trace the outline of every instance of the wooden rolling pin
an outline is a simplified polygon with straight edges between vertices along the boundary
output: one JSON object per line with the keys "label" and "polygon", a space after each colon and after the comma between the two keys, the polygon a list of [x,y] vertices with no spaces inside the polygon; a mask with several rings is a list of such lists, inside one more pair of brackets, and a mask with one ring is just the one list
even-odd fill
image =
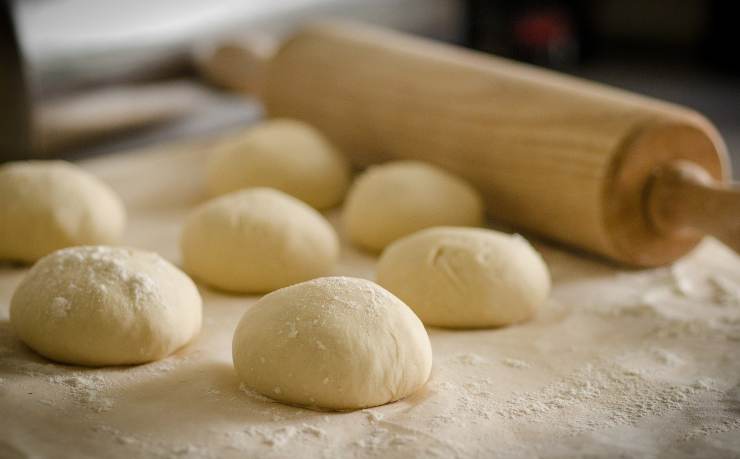
{"label": "wooden rolling pin", "polygon": [[730,167],[723,143],[716,129],[702,115],[685,108],[594,83],[475,52],[354,23],[326,23],[307,28],[282,44],[271,57],[261,49],[245,47],[243,54],[251,78],[271,117],[292,117],[305,120],[325,132],[356,164],[366,165],[391,159],[410,158],[433,162],[471,181],[484,195],[490,216],[495,220],[635,266],[654,266],[672,262],[695,246],[703,233],[713,234],[737,250],[740,245],[740,190],[728,183]]}

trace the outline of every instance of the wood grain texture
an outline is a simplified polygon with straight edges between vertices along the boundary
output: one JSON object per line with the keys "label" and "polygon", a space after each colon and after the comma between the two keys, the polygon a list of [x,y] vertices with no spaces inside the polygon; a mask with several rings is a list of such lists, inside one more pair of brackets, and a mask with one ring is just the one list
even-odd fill
{"label": "wood grain texture", "polygon": [[[636,198],[654,168],[675,157],[695,160],[719,181],[724,178],[725,149],[709,122],[687,109],[597,84],[470,51],[357,24],[333,23],[310,27],[285,43],[270,63],[263,98],[269,115],[293,117],[310,122],[330,136],[359,166],[396,158],[412,158],[433,162],[471,181],[485,196],[490,217],[516,227],[633,265],[648,266],[665,263],[688,251],[696,242],[696,237],[673,237],[668,241],[653,230],[645,216],[643,200]],[[674,133],[682,133],[692,146],[675,151]],[[633,246],[629,240],[634,237],[640,240]]]}

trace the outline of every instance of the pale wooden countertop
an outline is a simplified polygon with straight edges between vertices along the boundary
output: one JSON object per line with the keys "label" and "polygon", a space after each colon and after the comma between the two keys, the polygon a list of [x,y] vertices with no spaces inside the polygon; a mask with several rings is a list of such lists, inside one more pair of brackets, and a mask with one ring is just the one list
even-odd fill
{"label": "pale wooden countertop", "polygon": [[[385,458],[430,457],[736,457],[740,455],[738,402],[740,366],[740,258],[710,238],[693,253],[670,268],[631,272],[534,241],[552,271],[554,286],[551,298],[532,322],[496,330],[460,331],[429,329],[434,352],[434,372],[425,389],[406,400],[365,411],[346,413],[322,413],[278,404],[240,391],[231,363],[231,337],[239,317],[257,297],[225,295],[201,286],[204,303],[204,330],[193,344],[161,362],[133,367],[90,369],[53,364],[34,354],[15,338],[7,320],[9,298],[26,269],[0,265],[0,456],[5,457],[381,457]],[[111,185],[124,198],[130,217],[124,243],[156,251],[175,263],[179,263],[178,236],[183,218],[192,207],[205,199],[201,185],[207,140],[198,145],[167,146],[84,161],[81,165]],[[374,259],[344,243],[336,274],[373,278]],[[330,211],[327,216],[336,225],[338,211]]]}

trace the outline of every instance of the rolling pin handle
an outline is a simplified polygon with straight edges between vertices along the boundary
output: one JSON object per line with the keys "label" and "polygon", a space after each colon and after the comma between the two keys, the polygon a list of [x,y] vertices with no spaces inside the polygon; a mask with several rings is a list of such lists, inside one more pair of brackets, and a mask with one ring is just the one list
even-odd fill
{"label": "rolling pin handle", "polygon": [[733,184],[726,185],[716,181],[702,168],[696,164],[688,161],[675,161],[655,172],[648,190],[647,199],[648,217],[659,233],[669,235],[690,233],[714,235],[735,251],[740,253],[740,186]]}
{"label": "rolling pin handle", "polygon": [[206,80],[215,85],[225,89],[256,96],[260,94],[266,77],[267,65],[276,52],[279,46],[279,39],[268,34],[252,34],[243,36],[231,37],[230,39],[202,45],[195,49],[193,57],[196,68]]}

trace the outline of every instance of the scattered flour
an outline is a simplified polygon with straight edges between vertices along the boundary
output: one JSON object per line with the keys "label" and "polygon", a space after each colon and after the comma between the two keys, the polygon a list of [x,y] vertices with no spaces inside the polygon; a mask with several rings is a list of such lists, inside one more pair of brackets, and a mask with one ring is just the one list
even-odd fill
{"label": "scattered flour", "polygon": [[70,301],[63,297],[55,297],[52,301],[50,312],[53,317],[59,319],[63,318],[67,316],[71,308]]}
{"label": "scattered flour", "polygon": [[466,353],[462,354],[454,355],[454,360],[460,363],[467,365],[475,366],[480,365],[486,362],[486,359],[479,355],[474,353]]}
{"label": "scattered flour", "polygon": [[326,431],[318,427],[309,424],[303,423],[299,427],[285,426],[273,428],[267,427],[255,426],[246,428],[242,432],[249,437],[255,438],[259,438],[263,444],[271,447],[278,448],[283,447],[297,437],[304,438],[312,438],[321,440],[327,437]]}
{"label": "scattered flour", "polygon": [[730,306],[735,307],[740,306],[740,285],[732,281],[727,277],[719,275],[713,275],[708,278],[708,282],[712,289],[712,295],[715,303],[721,306]]}
{"label": "scattered flour", "polygon": [[92,431],[106,434],[114,438],[116,442],[122,445],[133,445],[140,446],[144,443],[134,436],[125,434],[118,430],[114,428],[107,425],[97,425],[92,427]]}
{"label": "scattered flour", "polygon": [[681,357],[664,349],[657,348],[653,348],[652,352],[658,362],[662,364],[666,365],[670,367],[677,367],[682,365],[686,363]]}
{"label": "scattered flour", "polygon": [[[492,457],[491,451],[474,450],[476,439],[491,437],[487,444],[502,456],[523,446],[525,436],[533,432],[549,439],[595,431],[607,438],[611,428],[635,427],[663,416],[662,425],[676,419],[676,434],[683,441],[740,430],[740,415],[725,407],[739,398],[727,388],[736,382],[726,370],[702,366],[701,357],[716,349],[724,350],[729,365],[735,365],[732,351],[740,338],[740,311],[737,284],[730,275],[698,274],[680,263],[672,268],[615,276],[614,296],[603,283],[604,293],[593,305],[576,303],[563,322],[549,323],[535,345],[523,342],[522,349],[503,339],[504,347],[496,348],[497,331],[489,333],[491,351],[526,359],[502,358],[496,366],[479,354],[452,352],[435,361],[435,372],[426,392],[418,401],[328,416],[279,404],[240,385],[238,392],[232,388],[212,389],[198,384],[192,393],[182,392],[207,401],[203,409],[217,407],[219,412],[210,412],[210,442],[241,451],[242,456],[283,456],[324,451],[327,457],[341,452],[360,457]],[[32,360],[18,342],[9,339],[0,343],[0,369],[10,371],[2,391],[18,378],[33,377],[34,383],[49,384],[79,405],[96,411],[117,413],[128,408],[111,397],[112,374],[142,376],[153,379],[180,377],[180,373],[171,374],[184,358],[176,357],[119,371],[74,371],[66,367]],[[149,457],[219,457],[219,451],[197,442],[166,443],[145,435],[98,425],[95,430],[108,436],[108,446],[134,450]],[[613,335],[602,343],[566,322],[576,318],[575,325],[612,325]],[[33,409],[45,412],[61,407],[51,393],[37,392]],[[552,352],[553,365],[545,365],[536,360],[560,341],[572,354]],[[639,328],[639,340],[619,338],[623,328]],[[585,352],[583,343],[569,338],[589,339],[595,349]],[[354,431],[345,444],[341,429],[347,425]],[[131,278],[139,290],[146,292],[146,280]],[[572,362],[573,354],[588,354],[590,358]],[[86,413],[91,420],[107,419],[96,413]],[[61,311],[68,306],[59,301],[54,309]],[[538,354],[527,355],[526,349],[536,349]],[[574,366],[559,366],[557,359]],[[542,380],[529,377],[542,372]],[[520,456],[537,456],[531,450]],[[311,343],[323,351],[322,342]],[[177,390],[188,390],[185,381]],[[701,367],[707,374],[693,372]],[[228,428],[218,422],[232,422]],[[654,434],[649,441],[661,441]],[[533,371],[513,371],[533,367]],[[484,349],[478,341],[475,350]]]}
{"label": "scattered flour", "polygon": [[716,434],[720,434],[728,432],[740,430],[740,416],[734,417],[726,417],[719,422],[701,425],[682,436],[681,441],[689,441],[698,438]]}
{"label": "scattered flour", "polygon": [[48,377],[48,381],[53,384],[60,385],[67,389],[74,400],[81,405],[88,407],[97,412],[105,412],[113,409],[114,403],[112,399],[101,396],[101,392],[105,389],[107,385],[103,376],[94,374],[92,375],[80,372],[73,372],[68,374],[56,375]]}
{"label": "scattered flour", "polygon": [[681,265],[677,263],[670,267],[671,280],[673,284],[672,286],[676,294],[687,297],[692,297],[695,293],[695,287],[693,282],[690,277],[682,273]]}
{"label": "scattered flour", "polygon": [[419,440],[414,436],[406,434],[402,434],[394,433],[384,428],[376,427],[368,435],[361,439],[355,441],[354,444],[358,447],[371,450],[390,449],[415,443]]}
{"label": "scattered flour", "polygon": [[314,437],[319,438],[323,438],[327,436],[326,431],[318,427],[310,425],[304,423],[302,425],[301,432]]}
{"label": "scattered flour", "polygon": [[183,361],[188,359],[186,358],[171,356],[161,360],[142,365],[137,367],[137,369],[141,369],[151,373],[167,373],[172,371]]}
{"label": "scattered flour", "polygon": [[287,325],[289,329],[287,335],[288,338],[296,338],[298,335],[297,327],[295,322],[291,321],[292,322],[286,322],[286,326]]}
{"label": "scattered flour", "polygon": [[726,307],[740,303],[740,287],[726,277],[715,275],[705,275],[698,279],[687,280],[688,274],[679,274],[677,267],[669,270],[656,270],[656,281],[646,288],[636,291],[637,295],[616,303],[588,305],[583,309],[606,317],[621,318],[635,318],[646,324],[652,324],[654,336],[658,338],[685,338],[724,339],[732,341],[740,341],[740,308]]}
{"label": "scattered flour", "polygon": [[376,423],[382,420],[383,420],[384,416],[381,412],[373,410],[366,409],[361,411],[366,415],[367,419],[370,423]]}
{"label": "scattered flour", "polygon": [[530,368],[531,366],[529,363],[521,360],[510,358],[506,358],[502,360],[503,364],[509,367],[519,369]]}
{"label": "scattered flour", "polygon": [[644,417],[653,415],[663,416],[673,411],[679,410],[691,402],[691,398],[699,392],[710,390],[711,386],[707,381],[700,381],[687,385],[664,383],[648,380],[639,372],[606,362],[601,362],[595,365],[587,365],[561,381],[546,386],[535,392],[516,393],[502,404],[495,413],[507,420],[524,420],[531,423],[542,423],[555,422],[563,417],[569,419],[569,434],[621,425],[632,425]]}
{"label": "scattered flour", "polygon": [[153,441],[143,436],[139,436],[128,433],[125,433],[120,430],[104,424],[96,425],[91,428],[93,432],[102,434],[111,437],[118,445],[135,450],[141,455],[149,457],[206,457],[206,448],[200,447],[190,444],[179,443],[174,445],[168,442],[158,441]]}
{"label": "scattered flour", "polygon": [[177,456],[192,455],[198,454],[200,453],[200,449],[193,445],[184,445],[174,449],[173,453]]}

